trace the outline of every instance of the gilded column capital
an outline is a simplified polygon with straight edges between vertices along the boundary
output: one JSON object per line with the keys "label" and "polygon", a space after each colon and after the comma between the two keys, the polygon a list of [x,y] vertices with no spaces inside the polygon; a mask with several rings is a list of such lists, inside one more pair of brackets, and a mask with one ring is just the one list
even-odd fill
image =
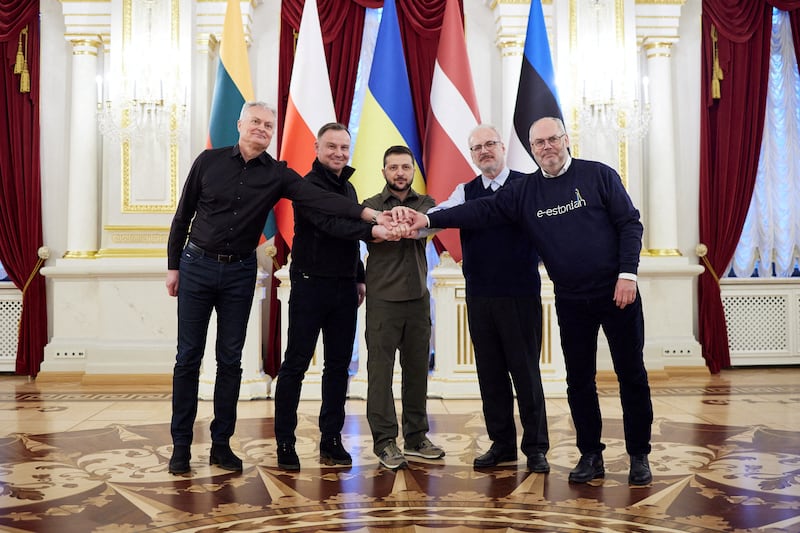
{"label": "gilded column capital", "polygon": [[216,52],[220,44],[216,36],[212,33],[204,33],[196,35],[195,44],[195,48],[198,53],[208,55]]}
{"label": "gilded column capital", "polygon": [[[198,51],[203,52],[207,52],[213,50],[212,46],[216,47],[217,43],[221,39],[227,3],[225,0],[219,0],[217,1],[209,1],[197,2],[195,14],[195,30],[198,35],[208,35],[213,37],[214,41],[208,40],[209,47],[204,50],[202,50],[198,40]],[[240,2],[243,28],[245,40],[248,46],[252,43],[252,32],[253,16],[255,8],[262,3],[262,0],[252,0],[248,2]]]}
{"label": "gilded column capital", "polygon": [[670,57],[672,52],[672,46],[677,42],[677,38],[672,39],[661,37],[653,37],[643,40],[642,47],[645,53],[645,56],[649,59],[656,57]]}
{"label": "gilded column capital", "polygon": [[74,36],[68,39],[72,46],[72,53],[74,56],[83,55],[88,55],[97,56],[100,52],[103,42],[99,36],[91,37],[80,37]]}
{"label": "gilded column capital", "polygon": [[682,7],[686,0],[636,0],[635,6],[637,42],[646,46],[650,43],[658,43],[666,46],[667,52],[671,46],[679,40],[679,21]]}
{"label": "gilded column capital", "polygon": [[495,44],[500,50],[503,57],[522,56],[526,32],[528,15],[530,8],[530,0],[490,0],[488,4],[494,15],[496,32]]}
{"label": "gilded column capital", "polygon": [[79,1],[61,2],[62,12],[64,17],[65,29],[64,35],[66,40],[72,43],[74,55],[90,54],[97,55],[101,45],[109,42],[111,30],[111,17],[112,5],[111,0],[102,0],[98,1]]}

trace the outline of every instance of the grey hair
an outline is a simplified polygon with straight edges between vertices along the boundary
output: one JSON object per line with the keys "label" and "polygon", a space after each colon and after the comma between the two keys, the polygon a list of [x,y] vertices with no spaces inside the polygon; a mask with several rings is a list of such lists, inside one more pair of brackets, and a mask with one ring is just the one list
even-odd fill
{"label": "grey hair", "polygon": [[277,112],[275,108],[270,104],[260,101],[252,101],[248,102],[245,102],[242,108],[239,116],[239,120],[242,120],[250,109],[254,107],[259,107],[269,111],[275,116],[277,117]]}
{"label": "grey hair", "polygon": [[468,145],[474,134],[479,130],[485,129],[489,129],[493,131],[497,135],[498,139],[502,142],[502,136],[499,131],[498,128],[493,125],[489,124],[480,124],[473,128],[470,132],[467,139]]}
{"label": "grey hair", "polygon": [[529,141],[531,141],[530,137],[530,133],[532,130],[535,124],[543,120],[551,120],[555,122],[560,129],[562,133],[567,134],[566,129],[564,123],[562,119],[557,117],[541,117],[532,123],[529,129]]}

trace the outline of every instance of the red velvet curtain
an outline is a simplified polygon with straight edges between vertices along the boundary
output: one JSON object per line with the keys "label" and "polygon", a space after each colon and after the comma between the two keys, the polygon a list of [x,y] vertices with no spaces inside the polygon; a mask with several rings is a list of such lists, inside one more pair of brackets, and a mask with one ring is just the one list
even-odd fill
{"label": "red velvet curtain", "polygon": [[[768,79],[772,6],[793,12],[792,16],[796,50],[798,49],[797,12],[800,0],[703,0],[702,29],[702,65],[701,82],[702,98],[705,105],[701,106],[699,227],[700,241],[708,246],[707,260],[714,273],[707,269],[699,278],[699,335],[707,365],[713,374],[731,365],[727,333],[719,285],[713,274],[724,275],[738,243],[753,192],[763,130]],[[724,77],[719,81],[720,98],[712,98],[712,88],[715,54]],[[718,35],[716,50],[712,37],[712,26]]]}
{"label": "red velvet curtain", "polygon": [[[0,0],[0,56],[3,60],[0,69],[0,176],[0,260],[17,288],[23,290],[23,307],[17,348],[16,373],[36,377],[40,368],[47,334],[45,282],[38,272],[40,264],[37,252],[42,243],[42,223],[39,138],[39,0]],[[14,73],[21,33],[27,28],[27,39],[23,33],[22,50],[27,62],[31,92],[20,92],[21,74]]]}
{"label": "red velvet curtain", "polygon": [[[329,72],[329,76],[337,119],[344,124],[348,123],[351,109],[360,53],[366,8],[376,8],[382,6],[384,0],[327,0],[318,4],[321,30]],[[281,19],[278,84],[278,110],[279,114],[278,149],[282,140],[283,119],[288,101],[289,89],[294,60],[295,33],[299,30],[305,0],[281,0]]]}

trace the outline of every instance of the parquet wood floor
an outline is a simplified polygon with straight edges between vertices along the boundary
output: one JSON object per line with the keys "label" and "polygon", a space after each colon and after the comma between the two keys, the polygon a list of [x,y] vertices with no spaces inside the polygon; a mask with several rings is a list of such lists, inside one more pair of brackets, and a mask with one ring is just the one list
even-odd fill
{"label": "parquet wood floor", "polygon": [[472,459],[488,447],[479,401],[428,399],[432,440],[447,450],[444,460],[411,462],[409,469],[393,472],[380,467],[374,455],[363,400],[348,400],[343,442],[355,458],[351,468],[332,468],[318,464],[318,402],[301,401],[298,449],[303,469],[293,474],[277,469],[272,423],[273,401],[239,402],[239,424],[231,447],[246,461],[243,473],[231,473],[208,465],[210,402],[201,402],[192,454],[192,472],[184,476],[168,475],[170,389],[156,386],[100,387],[66,383],[35,384],[15,376],[0,376],[0,530],[6,532],[299,532],[334,531],[428,533],[475,532],[800,532],[800,368],[730,369],[717,375],[654,382],[653,485],[643,488],[629,488],[618,395],[613,384],[601,384],[607,476],[590,485],[569,485],[566,476],[578,458],[566,399],[548,399],[551,474],[528,474],[524,462],[483,471],[473,470]]}

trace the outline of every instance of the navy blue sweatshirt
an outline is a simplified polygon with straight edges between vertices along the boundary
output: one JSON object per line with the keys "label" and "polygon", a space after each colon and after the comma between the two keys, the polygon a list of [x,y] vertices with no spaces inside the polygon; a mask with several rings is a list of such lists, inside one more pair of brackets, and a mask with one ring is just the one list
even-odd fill
{"label": "navy blue sweatshirt", "polygon": [[447,227],[476,228],[506,222],[516,223],[530,236],[543,261],[559,297],[572,299],[612,296],[620,272],[637,274],[643,229],[639,216],[617,173],[611,168],[599,162],[574,159],[566,173],[554,178],[545,178],[540,169],[527,179],[513,181],[502,188],[494,195],[430,214],[431,227],[443,228]]}

